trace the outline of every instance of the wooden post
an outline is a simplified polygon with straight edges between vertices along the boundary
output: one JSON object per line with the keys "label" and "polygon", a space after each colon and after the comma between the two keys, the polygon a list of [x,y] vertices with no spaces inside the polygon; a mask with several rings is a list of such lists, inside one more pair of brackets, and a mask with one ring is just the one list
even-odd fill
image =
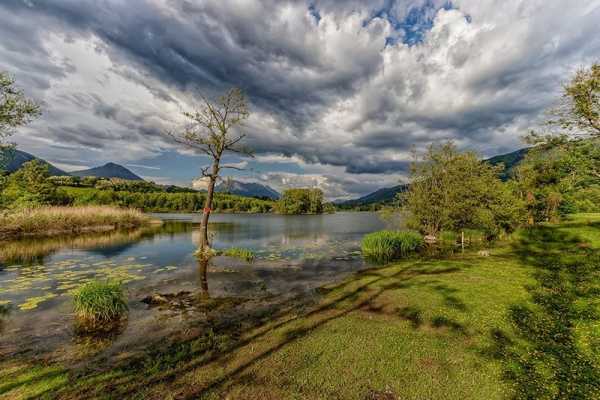
{"label": "wooden post", "polygon": [[465,230],[461,231],[461,244],[462,252],[464,252],[464,231]]}

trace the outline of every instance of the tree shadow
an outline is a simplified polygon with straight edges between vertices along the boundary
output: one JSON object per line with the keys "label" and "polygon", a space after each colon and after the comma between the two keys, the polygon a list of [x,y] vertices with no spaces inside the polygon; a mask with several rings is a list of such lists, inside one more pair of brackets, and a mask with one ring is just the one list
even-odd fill
{"label": "tree shadow", "polygon": [[[79,386],[67,386],[56,392],[60,396],[79,398],[94,398],[108,393],[117,397],[126,397],[146,392],[159,385],[168,385],[172,390],[172,395],[178,398],[198,398],[227,386],[231,382],[246,374],[249,368],[287,345],[304,337],[324,324],[377,303],[377,299],[385,292],[414,285],[432,285],[436,280],[425,282],[413,278],[432,276],[456,272],[461,268],[451,267],[436,268],[425,263],[417,262],[391,274],[388,268],[359,272],[351,279],[326,288],[327,298],[313,306],[300,297],[272,305],[267,312],[250,310],[229,319],[212,320],[198,326],[198,333],[187,339],[160,343],[141,357],[110,365],[95,365],[74,373],[81,377]],[[183,385],[177,380],[186,373],[213,366],[224,373],[194,385]],[[416,327],[423,323],[419,310],[399,309],[394,315],[408,320]],[[200,265],[200,283],[203,291],[208,292]],[[448,321],[446,327],[459,332],[461,327]]]}
{"label": "tree shadow", "polygon": [[518,339],[512,341],[505,332],[496,329],[490,332],[493,343],[487,354],[502,361],[504,366],[504,378],[514,386],[514,398],[519,399],[547,398],[582,399],[600,398],[600,367],[589,353],[584,352],[576,334],[575,328],[583,324],[600,321],[597,309],[591,303],[598,294],[600,263],[600,251],[578,247],[580,240],[577,236],[550,226],[542,226],[528,230],[520,241],[514,245],[514,251],[526,265],[532,266],[536,283],[527,288],[531,296],[530,302],[510,306],[509,315]]}
{"label": "tree shadow", "polygon": [[416,307],[412,306],[407,306],[398,309],[398,315],[402,318],[406,320],[410,321],[413,328],[417,329],[422,325],[423,321],[422,311]]}

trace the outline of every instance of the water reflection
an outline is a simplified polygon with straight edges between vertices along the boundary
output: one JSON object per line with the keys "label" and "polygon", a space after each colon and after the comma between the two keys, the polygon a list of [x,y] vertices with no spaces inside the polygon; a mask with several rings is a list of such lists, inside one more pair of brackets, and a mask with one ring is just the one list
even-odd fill
{"label": "water reflection", "polygon": [[34,347],[46,350],[69,342],[73,337],[73,325],[71,291],[93,279],[113,279],[123,282],[127,288],[130,311],[128,321],[122,332],[109,340],[111,350],[139,341],[139,332],[151,332],[151,336],[160,337],[179,327],[182,318],[202,318],[193,312],[184,315],[167,310],[161,311],[140,301],[153,293],[170,294],[187,293],[193,309],[200,306],[191,301],[191,295],[204,304],[217,304],[225,299],[255,299],[298,296],[326,283],[339,279],[365,266],[359,252],[360,240],[364,234],[383,228],[383,223],[373,213],[342,213],[322,216],[233,215],[214,215],[209,229],[214,248],[241,247],[252,249],[257,255],[253,264],[225,257],[216,257],[207,262],[198,261],[193,255],[198,243],[198,215],[160,215],[166,223],[149,229],[96,234],[54,237],[42,240],[25,240],[0,244],[0,312],[0,330],[5,331],[0,338],[0,350]]}

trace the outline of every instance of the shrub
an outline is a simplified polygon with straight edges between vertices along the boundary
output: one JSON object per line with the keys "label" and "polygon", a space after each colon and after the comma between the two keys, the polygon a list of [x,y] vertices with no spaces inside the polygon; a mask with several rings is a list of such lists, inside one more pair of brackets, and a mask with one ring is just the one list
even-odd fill
{"label": "shrub", "polygon": [[221,252],[220,254],[224,256],[240,258],[248,262],[252,262],[254,260],[255,256],[255,255],[251,250],[242,248],[230,248]]}
{"label": "shrub", "polygon": [[128,309],[124,292],[121,284],[117,282],[101,281],[91,281],[82,286],[74,292],[73,302],[75,315],[83,322],[90,323],[93,325],[117,321]]}
{"label": "shrub", "polygon": [[417,251],[423,247],[424,243],[423,237],[419,233],[411,231],[379,231],[367,235],[363,238],[362,245],[362,252],[364,257],[383,263],[405,257]]}

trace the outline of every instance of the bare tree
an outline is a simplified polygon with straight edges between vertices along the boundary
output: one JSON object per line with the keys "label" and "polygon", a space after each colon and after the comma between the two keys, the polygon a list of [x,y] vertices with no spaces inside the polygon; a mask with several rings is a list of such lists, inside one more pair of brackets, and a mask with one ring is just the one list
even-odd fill
{"label": "bare tree", "polygon": [[215,184],[219,178],[220,171],[227,168],[240,170],[241,168],[231,165],[221,165],[222,158],[227,152],[236,153],[243,156],[253,156],[252,151],[241,144],[246,135],[242,133],[236,133],[236,130],[249,115],[247,100],[242,90],[238,88],[232,88],[214,102],[203,97],[203,103],[196,111],[183,113],[190,122],[182,132],[170,132],[169,134],[177,142],[199,151],[212,159],[212,163],[200,169],[202,177],[208,180],[207,193],[203,213],[201,227],[200,254],[205,254],[210,247],[208,236],[208,222],[212,208]]}

